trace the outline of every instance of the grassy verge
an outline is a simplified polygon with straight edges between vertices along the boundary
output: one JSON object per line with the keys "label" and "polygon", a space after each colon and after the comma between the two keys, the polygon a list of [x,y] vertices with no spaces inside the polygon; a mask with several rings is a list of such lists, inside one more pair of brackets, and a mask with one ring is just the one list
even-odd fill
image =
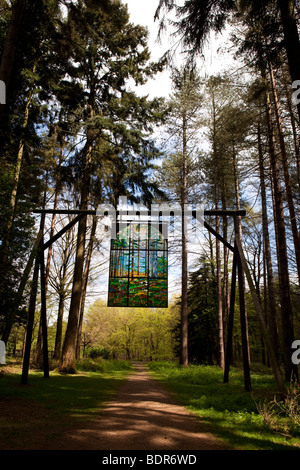
{"label": "grassy verge", "polygon": [[[288,426],[287,417],[282,414],[276,418],[277,430],[272,429],[267,425],[270,418],[275,422],[275,417],[270,415],[276,411],[273,406],[263,406],[262,403],[271,403],[276,393],[276,386],[271,375],[265,372],[252,372],[251,379],[253,392],[249,393],[244,390],[243,372],[234,369],[230,371],[229,384],[223,384],[223,371],[216,366],[190,366],[184,369],[173,363],[150,363],[149,368],[153,373],[176,397],[178,402],[200,417],[207,430],[222,439],[234,449],[251,450],[300,450],[300,428],[296,426]],[[266,411],[258,413],[258,409]]]}
{"label": "grassy verge", "polygon": [[59,441],[67,430],[79,426],[81,422],[92,420],[99,412],[99,408],[110,399],[112,393],[118,389],[125,379],[131,368],[130,364],[122,361],[93,361],[93,371],[89,371],[86,363],[78,364],[78,373],[73,375],[62,375],[52,370],[49,378],[44,378],[41,371],[30,371],[28,385],[21,385],[21,369],[17,366],[8,365],[0,368],[0,450],[25,449],[42,449],[51,444]]}

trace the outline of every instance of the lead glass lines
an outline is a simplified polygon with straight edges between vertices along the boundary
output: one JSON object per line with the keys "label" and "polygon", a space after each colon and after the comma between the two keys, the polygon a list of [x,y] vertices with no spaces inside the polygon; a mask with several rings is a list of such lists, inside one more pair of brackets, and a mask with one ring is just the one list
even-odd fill
{"label": "lead glass lines", "polygon": [[156,307],[165,308],[168,304],[168,263],[167,242],[159,231],[149,224],[131,223],[126,226],[117,234],[116,238],[111,240],[111,246],[109,280],[108,306],[129,307]]}

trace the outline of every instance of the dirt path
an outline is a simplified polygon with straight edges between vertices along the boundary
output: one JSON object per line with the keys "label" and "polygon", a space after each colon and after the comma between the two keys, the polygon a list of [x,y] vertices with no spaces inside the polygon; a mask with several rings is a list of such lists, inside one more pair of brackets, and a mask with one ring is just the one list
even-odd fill
{"label": "dirt path", "polygon": [[225,448],[214,436],[204,433],[201,427],[201,421],[190,415],[186,409],[176,404],[171,396],[161,385],[158,381],[152,379],[143,364],[136,364],[134,371],[109,404],[100,413],[99,418],[74,431],[62,440],[63,449],[96,450],[220,450]]}

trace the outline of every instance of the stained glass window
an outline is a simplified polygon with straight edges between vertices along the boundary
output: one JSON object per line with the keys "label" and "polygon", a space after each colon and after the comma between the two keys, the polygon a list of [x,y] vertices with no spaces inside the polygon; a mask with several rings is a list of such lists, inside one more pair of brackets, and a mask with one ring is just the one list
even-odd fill
{"label": "stained glass window", "polygon": [[130,223],[117,233],[116,238],[111,240],[111,246],[109,280],[108,306],[129,307],[156,307],[165,308],[168,304],[168,253],[167,241],[159,230],[147,223]]}

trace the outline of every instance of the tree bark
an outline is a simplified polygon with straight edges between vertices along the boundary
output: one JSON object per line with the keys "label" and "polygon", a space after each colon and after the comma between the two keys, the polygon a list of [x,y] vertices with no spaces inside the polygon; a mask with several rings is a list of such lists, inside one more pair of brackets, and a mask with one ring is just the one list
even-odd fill
{"label": "tree bark", "polygon": [[57,318],[56,333],[55,339],[54,358],[57,359],[61,358],[62,342],[63,319],[65,300],[67,296],[67,289],[66,285],[67,279],[67,273],[68,263],[70,256],[72,250],[70,246],[70,241],[72,244],[71,235],[71,229],[67,233],[66,241],[63,252],[62,263],[60,274],[59,285],[59,302]]}
{"label": "tree bark", "polygon": [[280,347],[279,342],[276,312],[275,292],[274,287],[274,281],[269,234],[268,221],[267,206],[266,193],[265,180],[264,163],[261,140],[261,135],[260,124],[258,127],[258,155],[259,161],[260,183],[261,194],[262,214],[263,238],[264,252],[266,271],[267,283],[267,304],[268,306],[267,325],[271,334],[275,352],[278,358]]}
{"label": "tree bark", "polygon": [[288,165],[288,161],[285,143],[283,133],[281,115],[278,100],[273,69],[271,64],[269,64],[269,70],[271,81],[271,85],[273,96],[275,108],[275,113],[278,132],[280,148],[281,152],[281,158],[284,176],[286,194],[290,216],[290,220],[295,250],[295,254],[298,276],[298,281],[300,284],[300,240],[298,231],[295,211],[293,198],[291,188],[290,178]]}
{"label": "tree bark", "polygon": [[276,242],[277,240],[278,267],[279,287],[281,308],[282,330],[282,338],[283,356],[285,371],[285,377],[287,381],[291,380],[293,373],[297,378],[297,367],[291,362],[291,346],[294,340],[293,318],[290,291],[290,286],[288,266],[287,250],[285,224],[283,206],[279,166],[275,151],[274,142],[274,136],[270,100],[268,93],[266,99],[266,116],[268,128],[269,149],[272,178],[274,194],[274,210],[275,226],[277,231]]}
{"label": "tree bark", "polygon": [[[247,313],[245,281],[245,277],[244,268],[241,261],[240,256],[237,257],[238,273],[238,282],[239,294],[240,314],[241,334],[242,342],[242,351],[244,375],[244,383],[246,391],[251,391],[250,366],[250,353],[248,331],[248,322]],[[240,208],[239,181],[238,174],[237,161],[234,149],[233,151],[233,169],[235,186],[236,206],[238,211]],[[242,231],[241,218],[236,216],[234,221],[235,227],[235,238],[242,241]]]}
{"label": "tree bark", "polygon": [[38,279],[40,263],[39,262],[39,257],[36,257],[31,287],[30,298],[27,321],[25,346],[22,370],[21,384],[27,384],[28,380],[28,376],[30,361],[30,357],[32,338],[34,321],[36,302],[37,291],[38,285]]}
{"label": "tree bark", "polygon": [[[55,193],[53,206],[53,210],[56,210],[58,205],[58,198],[60,189],[61,181],[61,165],[63,157],[63,147],[62,145],[60,152],[58,173],[55,188]],[[37,364],[42,364],[42,322],[40,318],[40,322],[36,347],[36,360]],[[52,256],[53,244],[51,244],[48,250],[46,266],[45,275],[45,288],[47,293],[48,284],[49,280],[51,259]],[[49,237],[50,240],[54,235],[56,215],[53,212]],[[58,356],[55,357],[58,358]]]}
{"label": "tree bark", "polygon": [[183,135],[183,170],[182,175],[183,179],[182,196],[182,207],[183,211],[182,224],[182,277],[181,284],[182,288],[181,309],[181,345],[180,364],[186,368],[188,365],[188,310],[187,300],[188,267],[187,250],[187,218],[185,215],[185,211],[188,201],[187,184],[187,121],[186,114],[183,112],[183,121],[182,125]]}
{"label": "tree bark", "polygon": [[292,131],[295,155],[297,172],[297,180],[299,193],[300,195],[300,147],[298,139],[296,123],[296,120],[292,106],[292,100],[287,87],[287,83],[285,82],[284,81],[286,100],[289,114]]}
{"label": "tree bark", "polygon": [[[219,365],[224,371],[225,362],[224,339],[224,326],[222,294],[222,283],[221,260],[221,256],[220,241],[216,238],[216,254],[217,288],[217,301],[218,323],[218,331],[219,353]],[[218,210],[219,204],[218,205],[219,197],[219,185],[216,181],[215,188],[216,210]],[[216,231],[219,235],[220,231],[220,221],[219,216],[216,216]]]}
{"label": "tree bark", "polygon": [[[224,328],[224,324],[222,300],[222,283],[221,260],[220,240],[216,237],[216,267],[217,289],[217,305],[218,327],[218,343],[219,353],[218,362],[220,367],[224,370],[225,364]],[[217,210],[219,209],[220,191],[219,180],[220,176],[219,172],[218,155],[218,151],[216,143],[216,136],[217,132],[216,123],[216,110],[215,97],[213,93],[212,98],[212,102],[213,136],[212,136],[214,172],[214,186],[215,208]],[[217,215],[215,221],[216,225],[215,229],[218,235],[220,232],[220,219]]]}
{"label": "tree bark", "polygon": [[281,373],[280,369],[273,346],[265,321],[264,317],[259,300],[255,291],[255,289],[247,263],[245,258],[243,252],[242,244],[237,230],[236,243],[239,257],[243,267],[247,280],[252,298],[261,327],[262,332],[266,346],[267,347],[273,372],[277,385],[279,393],[286,394],[286,389]]}
{"label": "tree bark", "polygon": [[[223,262],[224,266],[223,281],[223,316],[224,326],[223,324],[224,332],[224,344],[228,343],[226,339],[227,334],[225,324],[226,326],[229,313],[230,304],[229,283],[228,263],[229,259],[229,251],[227,247],[223,244]],[[226,210],[226,185],[223,177],[221,196],[222,202],[222,210]],[[227,242],[228,234],[228,217],[224,216],[222,221],[223,231],[223,237]]]}
{"label": "tree bark", "polygon": [[83,279],[82,295],[81,299],[80,308],[80,312],[78,328],[77,336],[76,353],[76,359],[79,360],[80,358],[81,341],[83,320],[85,303],[86,293],[90,268],[90,266],[92,255],[97,224],[97,217],[93,215],[93,220],[88,248],[87,253],[84,272]]}
{"label": "tree bark", "polygon": [[[87,223],[87,217],[85,216],[78,221],[78,226],[76,254],[71,301],[70,305],[67,328],[63,345],[61,360],[59,366],[59,371],[70,373],[75,373],[75,358],[76,342],[81,296],[82,292],[85,243]],[[81,201],[80,210],[87,210],[89,199],[90,177],[90,170],[92,151],[92,141],[88,137],[85,149],[85,165],[83,175],[81,191]]]}
{"label": "tree bark", "polygon": [[[288,60],[290,74],[292,82],[300,80],[300,45],[298,29],[295,13],[295,9],[293,0],[278,0],[278,4],[281,15],[281,19],[283,28],[285,48]],[[297,107],[299,118],[300,120],[300,104],[298,102]]]}

